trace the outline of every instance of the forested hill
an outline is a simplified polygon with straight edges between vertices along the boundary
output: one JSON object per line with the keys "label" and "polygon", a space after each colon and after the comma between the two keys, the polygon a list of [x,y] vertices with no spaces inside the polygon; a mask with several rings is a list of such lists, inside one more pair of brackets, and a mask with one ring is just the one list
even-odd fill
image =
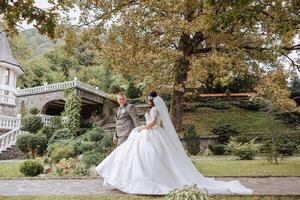
{"label": "forested hill", "polygon": [[34,58],[43,55],[48,52],[49,52],[54,49],[54,46],[57,45],[54,41],[51,40],[45,36],[41,35],[36,29],[32,28],[33,29],[28,29],[21,32],[20,34],[22,38],[26,43],[30,49],[32,58]]}

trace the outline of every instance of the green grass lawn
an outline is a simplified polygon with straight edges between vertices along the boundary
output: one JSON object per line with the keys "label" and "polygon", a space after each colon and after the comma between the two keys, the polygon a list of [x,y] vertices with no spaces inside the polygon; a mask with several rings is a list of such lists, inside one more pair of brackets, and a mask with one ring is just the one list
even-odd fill
{"label": "green grass lawn", "polygon": [[[29,196],[23,197],[19,196],[15,197],[0,197],[0,200],[161,200],[165,198],[161,197],[148,197],[144,196],[126,195],[112,195],[110,196]],[[295,200],[300,198],[299,196],[213,196],[208,199],[212,200]]]}
{"label": "green grass lawn", "polygon": [[249,161],[243,160],[236,160],[232,159],[230,160],[226,159],[210,160],[195,160],[194,158],[193,162],[197,168],[203,175],[208,176],[300,176],[300,160],[296,159],[287,159],[280,161],[278,165],[271,163],[267,162],[266,159],[250,160]]}
{"label": "green grass lawn", "polygon": [[0,178],[3,177],[20,177],[25,176],[19,171],[19,167],[21,163],[21,162],[0,162]]}
{"label": "green grass lawn", "polygon": [[184,123],[193,124],[195,125],[198,133],[202,135],[212,134],[211,130],[223,124],[230,124],[243,134],[256,133],[284,132],[292,132],[299,131],[300,127],[291,127],[283,123],[279,120],[276,120],[274,116],[266,112],[258,111],[251,111],[239,108],[231,105],[229,109],[215,109],[211,108],[203,107],[196,108],[194,112],[186,112],[184,115]]}
{"label": "green grass lawn", "polygon": [[[193,157],[193,161],[195,165],[203,175],[208,176],[300,176],[300,160],[298,156],[296,156],[282,160],[280,160],[278,165],[271,163],[267,162],[265,158],[260,158],[256,160],[245,161],[241,160],[236,160],[230,157],[226,156],[215,156],[207,158],[203,157],[196,158],[198,157]],[[19,166],[22,162],[0,162],[0,178],[17,177],[21,177],[25,176],[19,172]]]}

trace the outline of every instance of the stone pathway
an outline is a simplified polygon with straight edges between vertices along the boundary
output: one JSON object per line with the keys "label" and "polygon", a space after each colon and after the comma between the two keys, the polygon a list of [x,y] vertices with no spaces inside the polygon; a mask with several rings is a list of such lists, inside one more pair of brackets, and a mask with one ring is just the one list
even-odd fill
{"label": "stone pathway", "polygon": [[[97,195],[118,194],[122,194],[122,192],[115,190],[111,190],[102,186],[103,179],[56,179],[34,180],[0,180],[0,195],[8,195],[6,196],[15,195]],[[215,178],[218,180],[240,180],[242,184],[249,188],[253,189],[255,195],[300,195],[300,177],[269,177],[265,178]]]}

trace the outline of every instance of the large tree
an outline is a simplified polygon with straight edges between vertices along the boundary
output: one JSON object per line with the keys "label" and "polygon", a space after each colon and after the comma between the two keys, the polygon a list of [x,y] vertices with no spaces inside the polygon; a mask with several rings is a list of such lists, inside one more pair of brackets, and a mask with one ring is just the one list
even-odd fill
{"label": "large tree", "polygon": [[170,0],[153,1],[149,0],[90,0],[76,1],[70,0],[66,1],[60,1],[53,7],[67,10],[75,5],[80,9],[79,23],[75,25],[67,20],[68,32],[65,36],[69,45],[76,41],[78,35],[86,40],[92,40],[98,52],[99,60],[103,60],[118,73],[131,75],[137,80],[147,83],[149,89],[155,89],[161,92],[171,92],[173,95],[171,103],[171,117],[177,130],[181,130],[183,109],[183,95],[191,88],[196,88],[205,84],[210,77],[225,77],[232,74],[236,75],[250,72],[262,78],[256,89],[258,95],[267,97],[284,108],[290,108],[294,105],[288,98],[289,94],[285,78],[288,74],[283,70],[280,58],[286,57],[296,69],[299,61],[289,57],[290,52],[300,50],[299,40],[295,45],[294,40],[299,32],[300,25],[300,2],[296,0]]}
{"label": "large tree", "polygon": [[7,29],[11,31],[16,32],[18,27],[21,28],[20,24],[23,22],[28,22],[28,24],[31,24],[40,31],[40,33],[46,34],[53,39],[55,32],[55,28],[57,24],[58,11],[56,7],[52,7],[48,9],[42,9],[37,7],[34,0],[0,0],[0,19],[5,21],[7,25]]}
{"label": "large tree", "polygon": [[[257,93],[262,96],[267,95],[272,101],[286,108],[294,106],[288,99],[287,85],[277,76],[284,77],[285,73],[279,58],[286,57],[296,67],[298,61],[288,57],[290,52],[300,50],[300,44],[294,44],[293,40],[299,32],[300,24],[300,2],[296,0],[243,0],[239,1],[229,0],[176,0],[172,1],[166,0],[157,1],[141,0],[120,0],[100,1],[94,0],[90,1],[81,1],[77,4],[81,11],[81,22],[70,29],[74,35],[75,27],[87,27],[84,34],[99,35],[104,34],[106,37],[98,43],[101,59],[107,59],[113,69],[122,74],[130,74],[139,80],[147,83],[150,89],[172,92],[171,110],[170,114],[177,130],[181,130],[183,109],[183,97],[187,89],[199,87],[212,75],[216,77],[223,77],[232,74],[254,73],[262,78],[261,85],[257,85]],[[273,93],[267,92],[266,86],[272,89]]]}

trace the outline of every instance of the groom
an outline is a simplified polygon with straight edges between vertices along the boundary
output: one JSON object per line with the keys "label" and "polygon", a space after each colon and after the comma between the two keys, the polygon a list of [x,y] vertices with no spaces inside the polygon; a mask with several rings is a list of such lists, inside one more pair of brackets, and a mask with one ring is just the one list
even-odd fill
{"label": "groom", "polygon": [[120,145],[124,142],[125,142],[133,128],[134,128],[140,125],[139,120],[137,109],[132,105],[128,103],[127,104],[126,98],[124,93],[118,93],[117,96],[117,100],[120,106],[117,111],[116,116],[115,114],[116,122],[116,131],[114,135],[113,142],[115,144]]}

